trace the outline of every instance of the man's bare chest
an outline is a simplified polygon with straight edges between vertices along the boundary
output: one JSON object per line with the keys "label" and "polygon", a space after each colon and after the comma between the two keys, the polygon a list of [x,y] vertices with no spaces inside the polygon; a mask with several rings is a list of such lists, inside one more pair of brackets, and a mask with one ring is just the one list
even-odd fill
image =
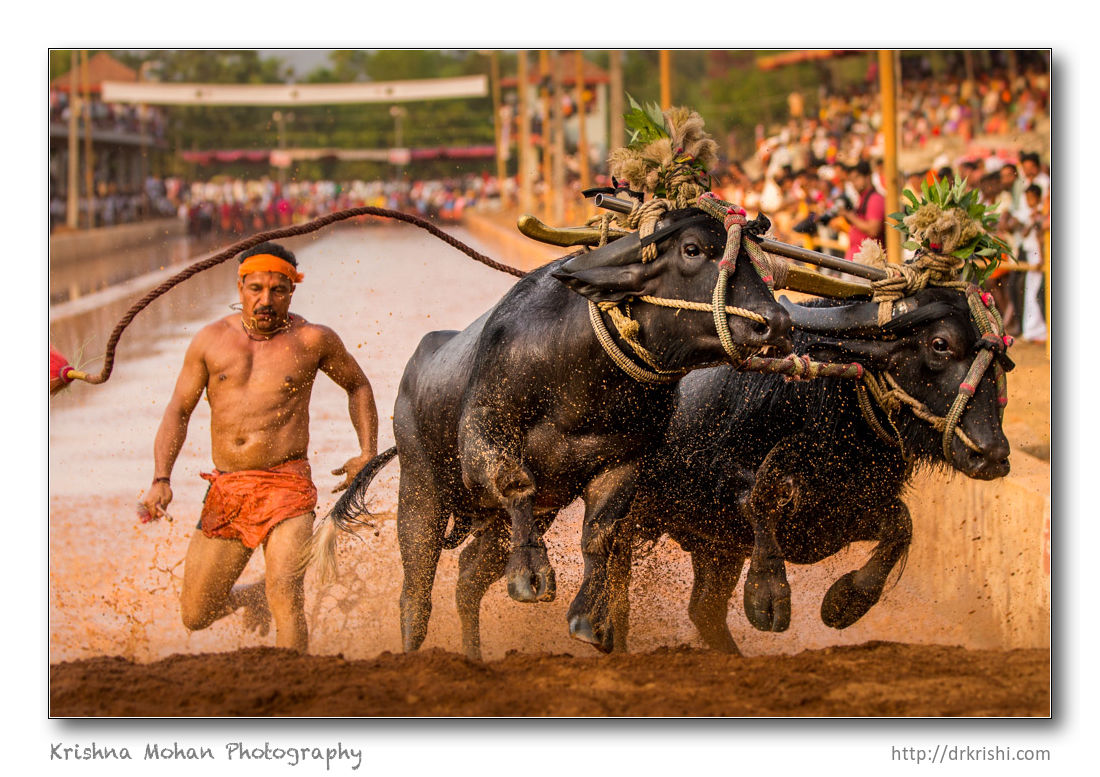
{"label": "man's bare chest", "polygon": [[243,393],[260,395],[281,394],[288,396],[309,391],[315,379],[319,366],[317,357],[288,338],[286,342],[281,343],[276,340],[220,350],[206,356],[208,375],[207,393],[212,400],[220,394]]}

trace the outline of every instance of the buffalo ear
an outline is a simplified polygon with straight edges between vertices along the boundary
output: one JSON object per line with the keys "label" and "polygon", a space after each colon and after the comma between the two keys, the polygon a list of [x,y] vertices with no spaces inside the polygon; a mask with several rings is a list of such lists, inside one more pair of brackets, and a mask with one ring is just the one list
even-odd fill
{"label": "buffalo ear", "polygon": [[812,360],[827,362],[857,362],[869,369],[883,368],[887,367],[891,356],[897,345],[897,341],[822,338],[808,343],[806,347],[806,353]]}
{"label": "buffalo ear", "polygon": [[620,302],[629,297],[647,294],[645,287],[648,274],[642,262],[627,265],[595,267],[571,272],[560,269],[551,275],[574,291],[595,302]]}

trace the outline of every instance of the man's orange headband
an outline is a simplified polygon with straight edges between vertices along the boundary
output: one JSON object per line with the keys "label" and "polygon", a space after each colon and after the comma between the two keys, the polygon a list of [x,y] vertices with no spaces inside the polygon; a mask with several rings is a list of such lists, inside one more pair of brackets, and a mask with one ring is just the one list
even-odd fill
{"label": "man's orange headband", "polygon": [[279,257],[269,254],[256,254],[245,259],[239,266],[238,275],[240,279],[253,272],[276,272],[286,276],[295,283],[301,282],[304,278],[304,274],[298,272],[294,265]]}

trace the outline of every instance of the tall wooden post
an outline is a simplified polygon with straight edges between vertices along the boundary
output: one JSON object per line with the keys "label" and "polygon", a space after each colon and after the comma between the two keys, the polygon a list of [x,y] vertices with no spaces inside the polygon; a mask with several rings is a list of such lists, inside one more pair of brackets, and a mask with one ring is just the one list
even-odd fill
{"label": "tall wooden post", "polygon": [[[897,118],[896,95],[897,84],[895,64],[896,60],[896,52],[892,50],[879,50],[878,54],[882,105],[882,114],[885,151],[884,170],[886,194],[885,199],[886,214],[899,212],[899,180],[897,154]],[[885,245],[888,262],[901,263],[900,232],[885,224]]]}
{"label": "tall wooden post", "polygon": [[71,229],[77,229],[79,225],[79,191],[80,187],[78,173],[79,167],[78,120],[81,104],[78,92],[78,51],[72,51],[69,90],[68,156],[67,185],[66,226]]}
{"label": "tall wooden post", "polygon": [[564,122],[562,110],[562,99],[563,95],[562,86],[561,69],[555,66],[551,68],[551,103],[553,134],[552,177],[550,183],[553,204],[552,213],[553,223],[560,225],[564,221],[565,173],[565,165]]}
{"label": "tall wooden post", "polygon": [[611,50],[609,54],[609,70],[610,88],[609,105],[610,119],[608,151],[614,150],[623,146],[625,137],[623,86],[622,55],[622,50]]}
{"label": "tall wooden post", "polygon": [[92,118],[87,51],[81,49],[82,85],[82,102],[85,132],[84,139],[84,162],[85,194],[87,202],[87,214],[86,221],[88,230],[95,226],[95,196],[93,174]]}
{"label": "tall wooden post", "polygon": [[578,155],[581,189],[585,189],[590,187],[590,175],[589,152],[587,137],[587,123],[584,108],[585,79],[583,50],[576,50],[575,57],[576,89],[575,87],[578,128]]}
{"label": "tall wooden post", "polygon": [[533,202],[532,197],[530,126],[530,111],[528,90],[529,86],[527,50],[519,50],[518,55],[518,116],[519,128],[518,139],[519,143],[518,166],[519,206],[521,213],[531,212]]}
{"label": "tall wooden post", "polygon": [[660,50],[659,55],[660,85],[660,93],[661,107],[662,111],[667,111],[671,106],[671,77],[670,54],[670,50]]}
{"label": "tall wooden post", "polygon": [[542,117],[541,150],[542,212],[545,216],[551,212],[552,202],[552,188],[550,184],[552,175],[552,142],[552,130],[550,84],[550,58],[548,50],[540,50],[539,55],[540,90],[539,89]]}
{"label": "tall wooden post", "polygon": [[506,174],[505,167],[505,151],[501,146],[502,131],[500,118],[501,98],[499,52],[494,50],[490,55],[490,77],[492,84],[492,92],[494,123],[494,132],[496,155],[496,172],[499,192],[503,192]]}

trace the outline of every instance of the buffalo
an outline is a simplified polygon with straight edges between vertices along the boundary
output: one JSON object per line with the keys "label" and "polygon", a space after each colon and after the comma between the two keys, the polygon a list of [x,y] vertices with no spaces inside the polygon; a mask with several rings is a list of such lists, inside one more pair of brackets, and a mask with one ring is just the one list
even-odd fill
{"label": "buffalo", "polygon": [[[744,592],[745,615],[758,630],[784,631],[790,623],[790,597],[784,561],[807,565],[822,560],[858,540],[878,543],[865,566],[841,576],[827,591],[821,607],[822,622],[838,630],[853,624],[878,601],[889,574],[907,553],[913,527],[902,494],[916,466],[949,467],[976,479],[994,479],[1009,473],[1009,444],[1001,428],[1004,397],[1003,369],[1012,369],[997,331],[982,336],[962,291],[930,287],[896,303],[892,320],[880,326],[877,302],[843,306],[820,301],[807,307],[791,305],[795,352],[824,362],[859,361],[872,375],[889,376],[908,398],[887,412],[863,395],[860,382],[836,378],[802,381],[736,371],[726,365],[694,372],[680,381],[670,422],[660,445],[648,454],[625,527],[633,530],[633,538],[622,537],[609,564],[617,571],[609,592],[616,649],[626,649],[631,545],[668,535],[691,555],[694,577],[688,615],[709,647],[735,654],[738,649],[727,625],[728,604],[746,558],[751,559]],[[949,412],[981,351],[992,348],[998,363],[984,373],[957,424],[961,433],[945,437],[938,423]]]}
{"label": "buffalo", "polygon": [[[690,208],[665,213],[646,242],[635,233],[590,252],[565,257],[527,274],[492,308],[463,331],[437,331],[425,336],[405,368],[394,410],[395,445],[401,464],[397,525],[404,576],[400,600],[403,649],[416,651],[426,636],[434,577],[442,548],[456,547],[472,531],[476,538],[461,552],[456,593],[464,650],[472,659],[480,656],[479,609],[483,594],[494,581],[506,575],[510,597],[523,602],[549,601],[555,597],[555,581],[542,536],[560,509],[581,497],[586,504],[582,542],[587,580],[569,609],[571,634],[610,650],[612,634],[600,630],[602,601],[592,601],[588,581],[600,591],[613,538],[631,503],[643,459],[660,438],[672,411],[676,377],[698,367],[731,361],[764,348],[789,353],[790,318],[742,251],[741,259],[719,271],[727,236],[720,222],[701,210]],[[607,327],[608,313],[589,303],[625,303],[646,351],[663,382],[642,382],[627,374],[602,346],[596,329]],[[729,272],[729,304],[750,312],[750,317],[673,309],[643,301],[643,297],[709,303]],[[364,509],[364,492],[378,466],[366,467],[329,515],[336,525],[347,529]],[[656,244],[657,256],[649,262],[642,259],[643,243]],[[721,323],[728,327],[724,345],[716,330]],[[622,349],[626,351],[621,334],[610,336]]]}

